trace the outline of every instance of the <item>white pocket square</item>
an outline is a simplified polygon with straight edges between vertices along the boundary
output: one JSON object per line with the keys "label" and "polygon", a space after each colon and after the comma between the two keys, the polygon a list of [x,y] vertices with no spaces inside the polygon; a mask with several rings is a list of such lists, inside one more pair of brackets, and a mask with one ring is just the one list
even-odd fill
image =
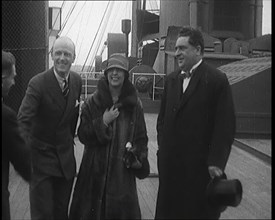
{"label": "white pocket square", "polygon": [[80,103],[78,100],[76,100],[75,107],[77,107]]}

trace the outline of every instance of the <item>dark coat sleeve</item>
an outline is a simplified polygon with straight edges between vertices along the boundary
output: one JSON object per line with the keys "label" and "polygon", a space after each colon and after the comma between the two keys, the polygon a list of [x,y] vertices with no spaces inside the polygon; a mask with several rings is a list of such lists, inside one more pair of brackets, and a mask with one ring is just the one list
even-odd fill
{"label": "dark coat sleeve", "polygon": [[165,117],[166,100],[167,87],[167,83],[168,77],[165,78],[164,90],[162,95],[160,109],[157,119],[157,128],[156,126],[157,132],[157,140],[158,146],[160,149],[161,141],[161,140],[163,136],[164,117]]}
{"label": "dark coat sleeve", "polygon": [[88,146],[92,146],[93,144],[96,140],[103,145],[104,145],[111,140],[111,133],[112,131],[111,126],[106,126],[103,122],[103,111],[98,108],[93,100],[93,96],[90,96],[83,104],[81,111],[81,119],[77,134],[78,134],[79,139],[84,145]]}
{"label": "dark coat sleeve", "polygon": [[21,135],[20,131],[21,131],[18,124],[16,116],[16,113],[10,109],[6,109],[4,114],[6,114],[6,116],[2,117],[3,121],[2,120],[3,137],[2,137],[4,141],[3,146],[9,161],[11,162],[15,169],[26,181],[30,181],[31,175],[31,158],[30,149],[28,145],[26,145],[25,141]]}
{"label": "dark coat sleeve", "polygon": [[138,169],[134,170],[135,176],[139,178],[139,179],[143,179],[147,177],[149,175],[150,171],[150,167],[148,159],[148,139],[146,125],[144,117],[144,115],[140,99],[138,99],[139,101],[137,107],[137,113],[135,127],[135,131],[133,143],[134,149],[137,149],[138,152],[136,152],[139,161],[141,161],[142,165],[141,169]]}
{"label": "dark coat sleeve", "polygon": [[33,119],[37,113],[41,98],[42,95],[40,81],[36,78],[32,78],[29,83],[26,92],[26,94],[23,99],[20,107],[18,113],[17,117],[21,128],[22,128],[22,134],[25,139],[29,143],[31,135],[31,131]]}
{"label": "dark coat sleeve", "polygon": [[232,144],[234,140],[235,130],[235,115],[234,106],[231,89],[227,78],[225,74],[222,74],[222,79],[218,86],[216,94],[218,93],[216,111],[215,109],[214,127],[211,140],[209,156],[208,160],[208,164],[219,167],[224,170],[230,153]]}

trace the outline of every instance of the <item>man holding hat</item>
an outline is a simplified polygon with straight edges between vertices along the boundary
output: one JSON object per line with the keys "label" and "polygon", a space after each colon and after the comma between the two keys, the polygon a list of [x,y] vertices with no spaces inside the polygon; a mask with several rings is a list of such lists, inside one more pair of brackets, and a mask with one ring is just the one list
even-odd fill
{"label": "man holding hat", "polygon": [[198,30],[188,27],[183,27],[179,33],[175,47],[175,54],[180,69],[168,75],[165,82],[164,91],[162,97],[160,110],[157,121],[157,139],[159,148],[157,154],[158,159],[159,185],[156,210],[156,219],[218,219],[220,214],[218,210],[209,204],[206,196],[207,186],[211,179],[217,177],[222,176],[229,156],[234,138],[235,126],[235,117],[234,108],[230,85],[225,74],[210,66],[203,60],[204,44],[202,33]]}

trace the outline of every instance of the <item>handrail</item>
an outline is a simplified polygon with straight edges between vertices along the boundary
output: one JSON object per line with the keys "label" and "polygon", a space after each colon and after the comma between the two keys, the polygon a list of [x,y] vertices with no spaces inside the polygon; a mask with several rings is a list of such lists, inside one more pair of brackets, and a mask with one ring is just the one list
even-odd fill
{"label": "handrail", "polygon": [[81,86],[84,87],[85,94],[84,97],[86,99],[88,95],[88,87],[96,87],[96,85],[88,85],[88,79],[97,80],[99,80],[100,77],[97,76],[105,74],[102,72],[94,72],[80,71],[82,72],[78,72],[82,79],[86,80],[85,81],[84,85]]}
{"label": "handrail", "polygon": [[156,84],[156,76],[161,76],[165,77],[166,75],[167,74],[159,73],[132,73],[132,82],[134,86],[135,84],[134,79],[136,75],[145,76],[153,76],[153,86],[152,90],[153,94],[152,93],[153,102],[155,99],[155,89],[163,89],[163,87],[159,87],[155,86]]}
{"label": "handrail", "polygon": [[[84,88],[85,92],[85,99],[87,98],[88,94],[88,88],[93,87],[94,87],[95,89],[96,85],[89,85],[88,83],[88,79],[93,80],[98,80],[101,78],[97,76],[99,76],[105,74],[102,72],[84,72],[80,71],[82,72],[77,72],[80,74],[81,78],[85,80]],[[149,73],[143,72],[145,73],[132,73],[132,82],[134,86],[135,84],[135,77],[138,76],[153,76],[153,85],[152,92],[153,92],[152,96],[153,102],[155,99],[155,90],[158,89],[162,89],[165,87],[156,86],[156,76],[165,77],[166,75],[167,74],[159,73]]]}

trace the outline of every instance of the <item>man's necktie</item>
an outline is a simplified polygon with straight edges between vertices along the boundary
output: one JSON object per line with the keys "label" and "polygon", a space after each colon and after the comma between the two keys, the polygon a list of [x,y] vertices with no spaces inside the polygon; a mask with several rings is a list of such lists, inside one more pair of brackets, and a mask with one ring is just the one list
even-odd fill
{"label": "man's necktie", "polygon": [[181,96],[184,92],[183,89],[183,85],[184,79],[192,77],[191,76],[191,75],[189,71],[188,72],[184,72],[179,74],[179,78],[181,83]]}
{"label": "man's necktie", "polygon": [[64,79],[63,81],[64,83],[63,91],[62,92],[64,97],[68,97],[67,96],[69,92],[69,90],[68,81]]}
{"label": "man's necktie", "polygon": [[179,75],[179,79],[180,79],[182,83],[184,79],[188,78],[192,77],[191,76],[190,72],[183,72],[185,73],[180,73]]}
{"label": "man's necktie", "polygon": [[182,77],[182,79],[189,78],[191,77],[191,75],[189,71],[187,72],[181,73]]}

